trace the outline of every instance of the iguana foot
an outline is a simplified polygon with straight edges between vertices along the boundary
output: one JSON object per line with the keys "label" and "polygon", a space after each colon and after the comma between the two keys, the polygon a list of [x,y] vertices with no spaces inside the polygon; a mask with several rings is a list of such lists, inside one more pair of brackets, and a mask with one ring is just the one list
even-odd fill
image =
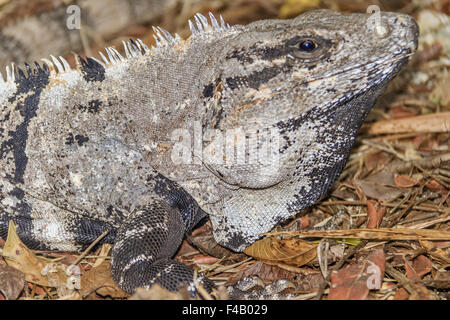
{"label": "iguana foot", "polygon": [[[191,294],[195,296],[194,271],[180,262],[171,259],[181,244],[184,234],[185,226],[179,213],[165,201],[157,198],[151,198],[151,203],[134,211],[118,231],[115,244],[112,251],[111,270],[112,277],[125,292],[134,293],[137,287],[149,288],[156,283],[171,291],[176,291],[183,285],[187,286]],[[197,278],[207,290],[211,290],[213,283],[205,278]]]}

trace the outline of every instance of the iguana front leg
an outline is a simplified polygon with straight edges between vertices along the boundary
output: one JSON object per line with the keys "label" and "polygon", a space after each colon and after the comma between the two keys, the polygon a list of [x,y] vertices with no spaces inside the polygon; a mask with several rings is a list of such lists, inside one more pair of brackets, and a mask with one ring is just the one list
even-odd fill
{"label": "iguana front leg", "polygon": [[[186,228],[178,209],[171,206],[164,199],[150,198],[147,204],[134,210],[118,231],[116,241],[112,250],[111,275],[123,290],[132,293],[139,287],[149,288],[156,283],[171,291],[176,291],[183,285],[187,285],[191,294],[195,295],[194,274],[193,270],[180,262],[172,260],[182,241]],[[203,277],[198,278],[205,287],[210,290],[213,286],[211,281]]]}

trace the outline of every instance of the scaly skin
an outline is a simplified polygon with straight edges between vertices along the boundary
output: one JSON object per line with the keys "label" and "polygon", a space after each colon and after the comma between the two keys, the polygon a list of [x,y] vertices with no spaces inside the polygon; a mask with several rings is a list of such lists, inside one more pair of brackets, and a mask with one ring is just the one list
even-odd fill
{"label": "scaly skin", "polygon": [[[208,214],[212,222],[215,239],[223,246],[240,251],[270,230],[278,223],[317,201],[333,183],[343,168],[361,125],[377,98],[396,74],[405,66],[417,46],[418,29],[413,19],[405,14],[383,13],[380,19],[389,32],[377,33],[366,14],[345,15],[326,10],[310,11],[292,20],[270,20],[232,27],[197,15],[190,39],[184,40],[157,29],[158,47],[149,50],[140,42],[127,44],[127,58],[122,58],[113,49],[107,49],[107,57],[102,63],[93,59],[81,60],[79,70],[69,70],[64,61],[48,60],[44,66],[23,72],[19,70],[0,86],[0,118],[2,122],[0,154],[0,236],[6,237],[7,222],[11,219],[18,225],[20,237],[31,247],[70,250],[78,249],[92,242],[105,230],[110,230],[102,242],[113,242],[112,275],[122,288],[130,292],[141,286],[148,287],[156,282],[173,291],[183,282],[192,288],[192,270],[171,259],[182,240],[183,234]],[[236,158],[233,146],[243,146],[247,149]]]}

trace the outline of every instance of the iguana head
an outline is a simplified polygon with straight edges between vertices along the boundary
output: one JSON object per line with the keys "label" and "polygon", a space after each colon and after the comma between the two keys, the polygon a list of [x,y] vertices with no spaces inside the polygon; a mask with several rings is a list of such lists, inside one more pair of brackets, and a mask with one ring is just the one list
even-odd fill
{"label": "iguana head", "polygon": [[223,86],[221,102],[226,116],[224,125],[248,125],[254,118],[258,125],[271,125],[277,121],[295,118],[314,108],[326,108],[343,100],[344,94],[349,99],[378,84],[393,77],[416,49],[418,32],[417,26],[413,18],[405,14],[387,13],[380,14],[378,25],[374,15],[366,14],[342,14],[327,10],[317,10],[305,13],[292,20],[271,20],[255,22],[244,27],[236,26],[237,33],[229,40],[225,58],[220,64]]}
{"label": "iguana head", "polygon": [[[207,133],[219,129],[222,133],[231,132],[233,147],[225,150],[223,163],[211,162],[207,166],[223,183],[230,186],[230,191],[214,210],[218,213],[211,217],[218,242],[233,249],[240,250],[269,230],[279,221],[293,215],[318,200],[337,178],[344,166],[360,126],[377,98],[408,61],[417,48],[418,28],[413,18],[407,15],[394,13],[364,14],[342,14],[327,10],[309,11],[292,20],[259,21],[246,26],[234,26],[217,60],[217,79],[203,92],[212,99],[204,121]],[[239,157],[237,149],[243,146],[245,150]]]}

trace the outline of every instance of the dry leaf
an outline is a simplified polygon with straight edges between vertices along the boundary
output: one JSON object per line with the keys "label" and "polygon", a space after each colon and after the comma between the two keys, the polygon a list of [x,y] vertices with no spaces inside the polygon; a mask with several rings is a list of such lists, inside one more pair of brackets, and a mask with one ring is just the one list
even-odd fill
{"label": "dry leaf", "polygon": [[371,171],[379,166],[385,165],[390,161],[392,157],[387,153],[382,151],[374,153],[367,155],[364,159],[364,163],[367,169],[367,170]]}
{"label": "dry leaf", "polygon": [[202,255],[193,258],[193,262],[196,264],[213,264],[220,260],[219,259],[215,257],[208,256]]}
{"label": "dry leaf", "polygon": [[377,200],[383,201],[387,201],[392,200],[397,198],[401,195],[406,191],[395,187],[391,187],[395,184],[394,176],[393,173],[386,171],[381,171],[375,174],[374,174],[363,180],[354,180],[353,183],[360,188],[367,197],[373,198]]}
{"label": "dry leaf", "polygon": [[[25,274],[25,280],[34,283],[44,286],[55,287],[63,290],[67,289],[69,291],[73,289],[73,275],[67,266],[60,263],[55,263],[51,260],[36,256],[33,252],[24,245],[18,237],[14,223],[10,221],[7,240],[3,249],[3,255],[7,264],[21,271]],[[65,295],[71,293],[63,291],[61,294]]]}
{"label": "dry leaf", "polygon": [[12,300],[17,299],[19,295],[23,289],[25,284],[24,274],[20,271],[12,267],[6,265],[0,264],[0,291],[7,300]]}
{"label": "dry leaf", "polygon": [[83,296],[85,296],[95,292],[102,296],[110,296],[114,298],[123,298],[131,296],[120,288],[119,288],[112,278],[110,274],[110,263],[107,261],[105,261],[98,266],[92,268],[81,276],[81,292]]}
{"label": "dry leaf", "polygon": [[383,217],[385,212],[385,208],[383,207],[382,207],[377,210],[376,210],[375,206],[374,206],[376,202],[374,201],[367,201],[367,208],[368,206],[367,215],[368,219],[367,228],[376,228],[380,226]]}
{"label": "dry leaf", "polygon": [[34,292],[35,295],[40,296],[46,296],[47,294],[43,287],[39,285],[31,283],[28,283],[28,287],[30,290],[30,291]]}
{"label": "dry leaf", "polygon": [[274,237],[267,237],[255,242],[244,250],[244,253],[257,259],[264,261],[268,263],[275,264],[280,266],[287,265],[298,267],[308,263],[316,257],[316,249],[317,245],[306,241],[295,238],[285,239],[280,240]]}
{"label": "dry leaf", "polygon": [[419,184],[419,182],[413,179],[408,176],[402,175],[397,175],[394,180],[395,180],[395,182],[396,186],[406,188],[414,186]]}
{"label": "dry leaf", "polygon": [[419,113],[418,112],[416,109],[401,105],[403,106],[398,106],[391,109],[391,115],[392,119],[397,119],[411,117],[415,116]]}
{"label": "dry leaf", "polygon": [[410,279],[417,277],[421,278],[426,274],[432,271],[432,262],[426,256],[422,255],[420,255],[413,260],[412,265],[412,269],[414,273],[415,274],[408,274],[408,268],[407,271],[407,277]]}
{"label": "dry leaf", "polygon": [[427,188],[432,191],[437,193],[441,193],[445,191],[445,188],[440,184],[436,181],[434,180],[430,180],[426,185]]}
{"label": "dry leaf", "polygon": [[367,259],[358,263],[346,266],[338,271],[333,271],[331,277],[331,282],[330,291],[328,297],[329,300],[362,300],[366,298],[370,289],[377,289],[381,288],[382,279],[384,275],[385,257],[383,250],[374,250]]}
{"label": "dry leaf", "polygon": [[393,299],[396,300],[408,300],[409,296],[408,292],[403,288],[399,288],[396,292]]}

